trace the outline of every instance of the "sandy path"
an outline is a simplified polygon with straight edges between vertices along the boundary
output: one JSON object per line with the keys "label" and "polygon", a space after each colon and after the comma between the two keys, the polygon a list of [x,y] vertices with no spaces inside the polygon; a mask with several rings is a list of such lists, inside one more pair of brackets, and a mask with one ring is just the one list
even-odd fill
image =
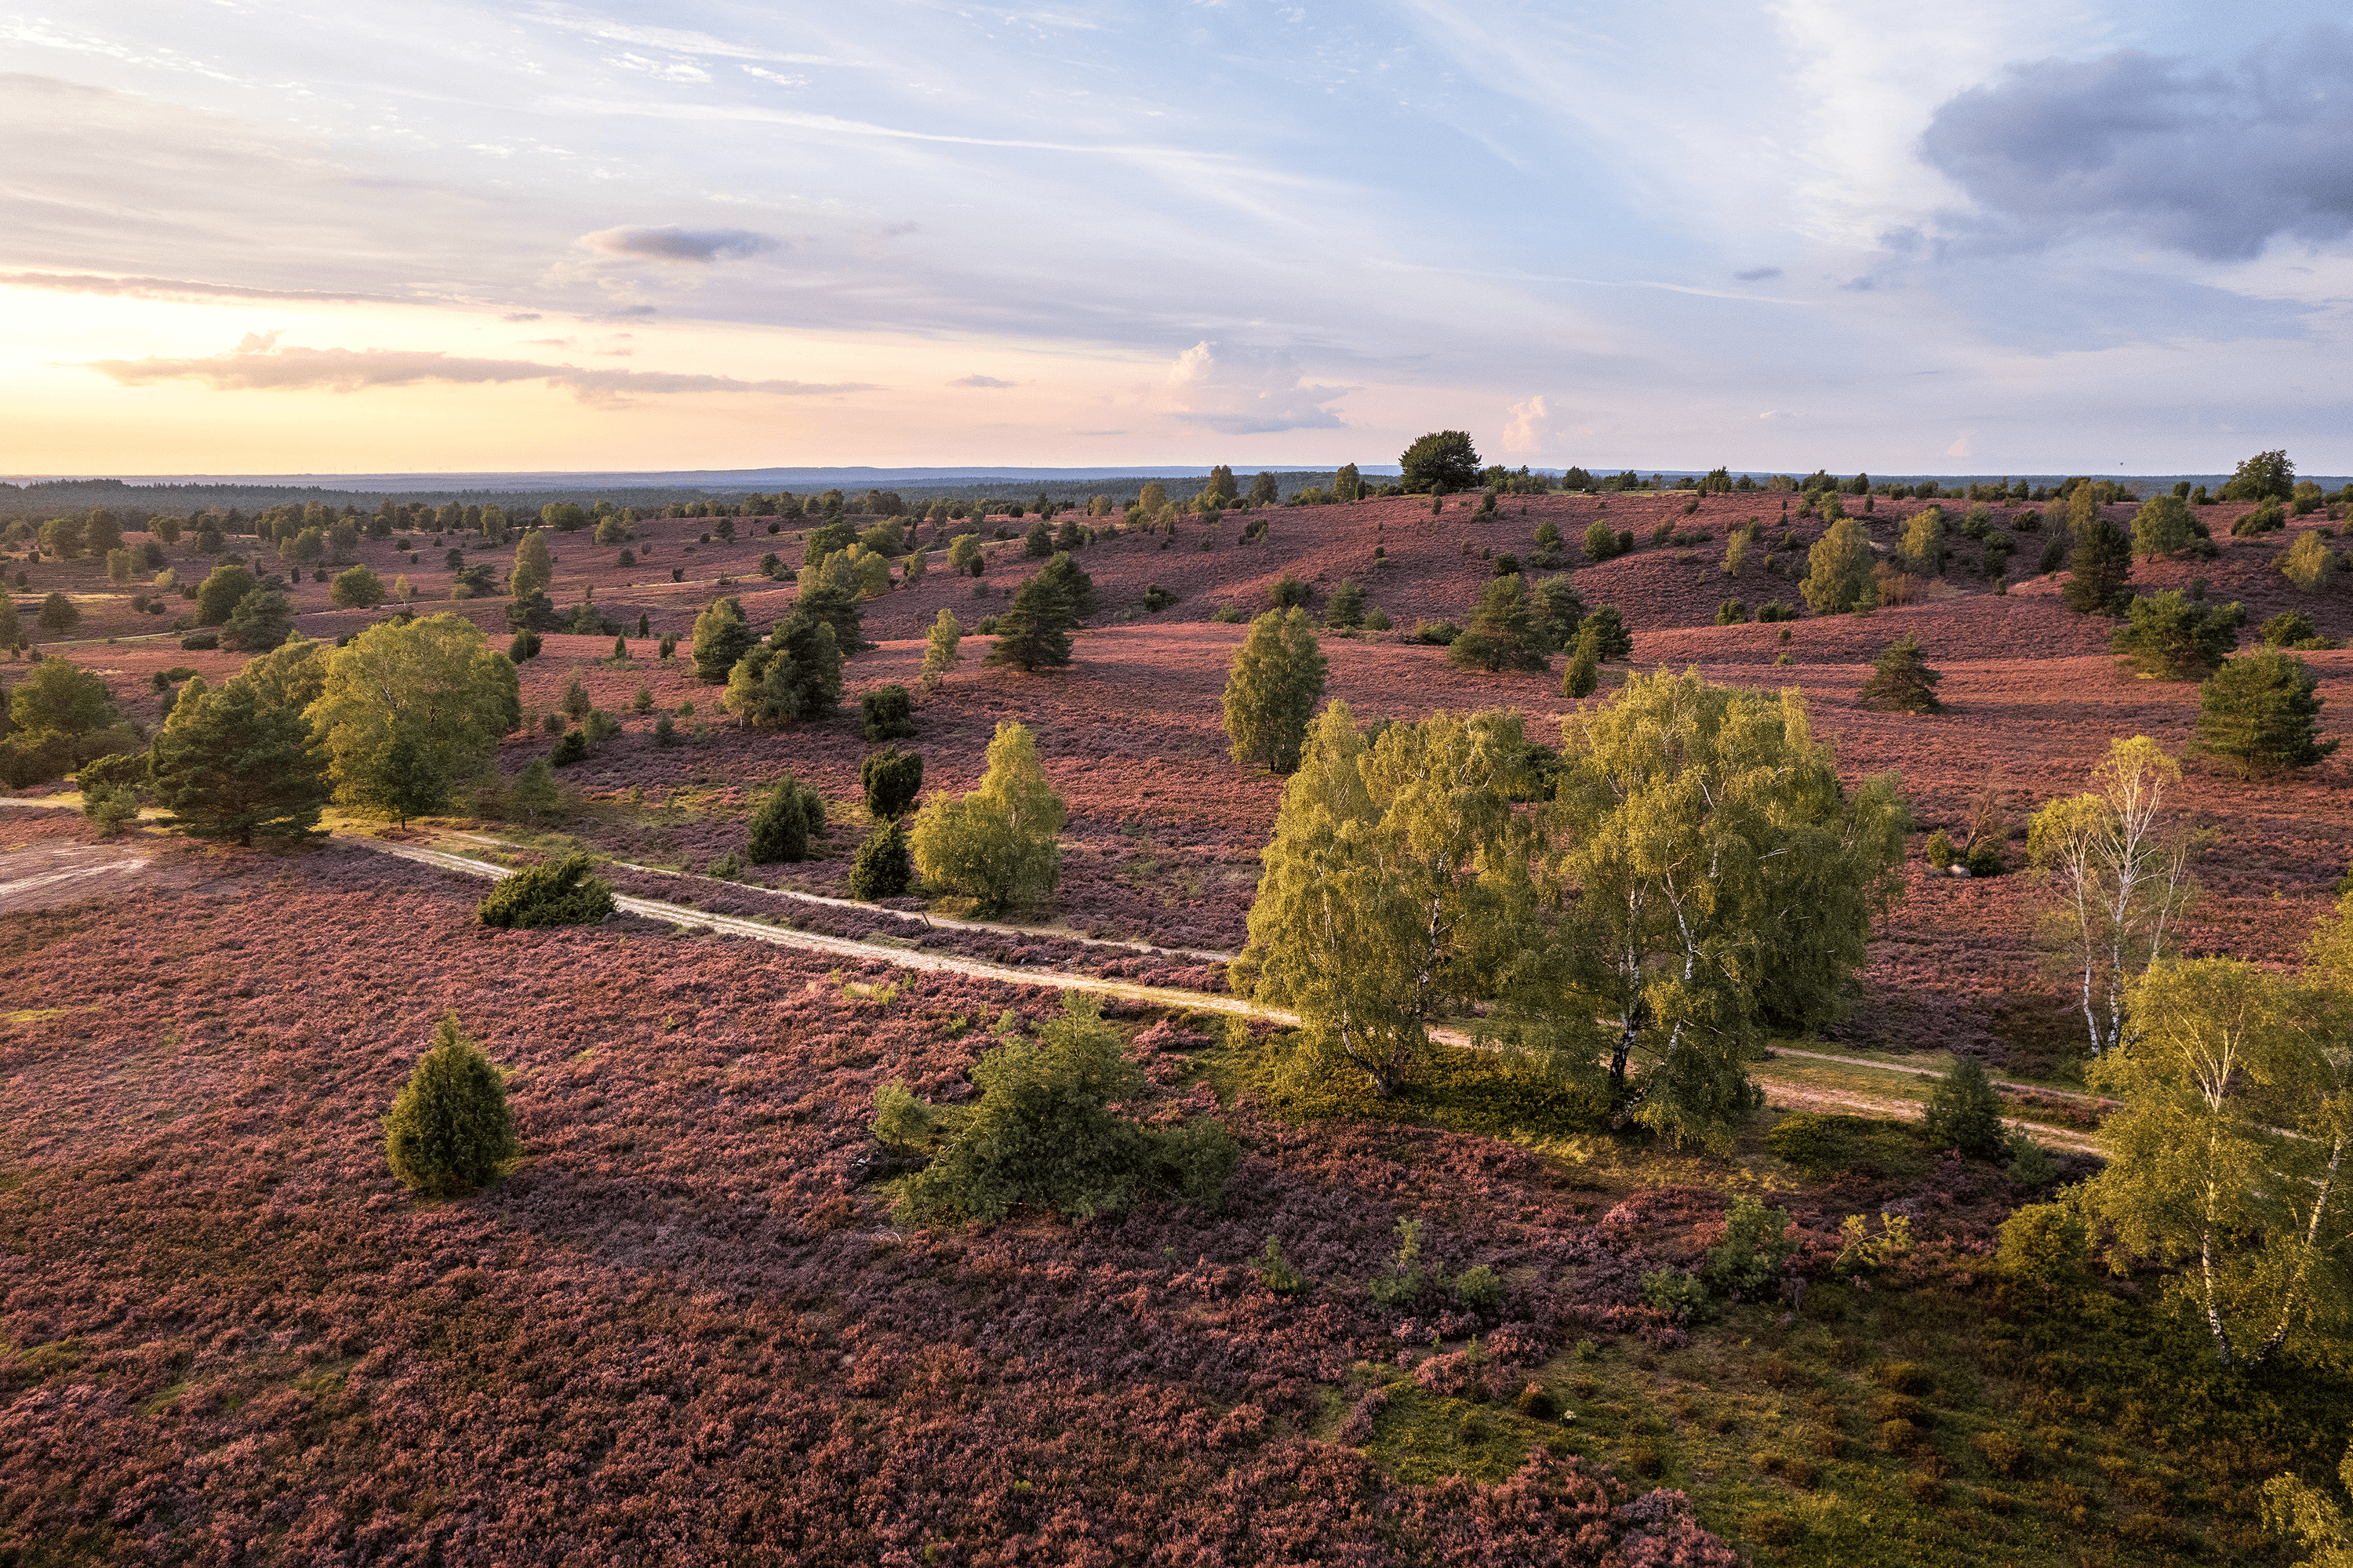
{"label": "sandy path", "polygon": [[[1262,1018],[1291,1025],[1300,1022],[1295,1014],[1234,997],[1137,984],[1043,969],[1029,969],[796,930],[664,902],[616,894],[616,906],[625,912],[673,924],[859,961],[878,961],[923,972],[951,973],[1008,984],[1092,991],[1164,1006]],[[380,853],[454,872],[498,881],[515,874],[514,870],[417,846],[365,838],[346,841]]]}
{"label": "sandy path", "polygon": [[122,846],[69,843],[31,847],[0,854],[0,915],[48,906],[66,895],[79,900],[94,889],[79,885],[93,879],[113,879],[100,885],[124,888],[151,863],[145,857],[125,854]]}
{"label": "sandy path", "polygon": [[[607,862],[617,868],[694,883],[712,883],[732,890],[756,893],[795,903],[895,917],[909,925],[996,934],[1017,938],[1045,938],[1147,956],[1183,958],[1201,962],[1230,963],[1237,955],[1224,951],[1159,947],[1143,942],[1088,938],[1073,930],[1050,927],[1029,927],[884,909],[873,904],[702,875],[612,858]],[[533,852],[533,846],[518,844],[486,834],[459,832],[446,836],[515,851]]]}

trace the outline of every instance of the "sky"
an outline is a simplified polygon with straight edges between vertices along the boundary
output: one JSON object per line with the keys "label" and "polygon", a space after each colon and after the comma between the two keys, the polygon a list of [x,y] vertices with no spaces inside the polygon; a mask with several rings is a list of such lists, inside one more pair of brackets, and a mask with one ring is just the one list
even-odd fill
{"label": "sky", "polygon": [[1941,473],[2211,471],[2280,446],[2307,472],[2353,472],[2353,32],[2337,5],[1926,0],[1600,3],[1189,0],[1003,9],[914,0],[818,5],[52,0],[0,15],[0,472],[80,474],[673,470],[756,466],[1388,462],[1422,430],[1467,429],[1486,459],[1515,465]]}

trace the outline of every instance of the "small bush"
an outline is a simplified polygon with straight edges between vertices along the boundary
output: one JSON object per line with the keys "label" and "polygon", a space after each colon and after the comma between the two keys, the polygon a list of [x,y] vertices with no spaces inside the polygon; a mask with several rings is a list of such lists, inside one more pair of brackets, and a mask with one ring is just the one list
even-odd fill
{"label": "small bush", "polygon": [[1310,1280],[1282,1254],[1278,1238],[1271,1234],[1267,1238],[1262,1254],[1250,1266],[1266,1288],[1276,1296],[1296,1294],[1307,1288]]}
{"label": "small bush", "polygon": [[507,655],[511,662],[519,664],[539,655],[542,650],[542,640],[539,632],[526,629],[516,633],[511,641]]}
{"label": "small bush", "polygon": [[1113,1113],[1110,1106],[1140,1102],[1150,1088],[1139,1067],[1125,1059],[1119,1036],[1103,1024],[1095,1000],[1071,992],[1062,1018],[1046,1025],[1037,1043],[1013,1042],[986,1054],[969,1074],[981,1093],[969,1106],[932,1107],[936,1128],[931,1161],[902,1188],[899,1205],[910,1214],[991,1224],[1025,1206],[1080,1218],[1124,1209],[1146,1189],[1167,1188],[1198,1207],[1216,1209],[1240,1152],[1221,1124],[1206,1118],[1171,1128],[1148,1127]]}
{"label": "small bush", "polygon": [[1418,621],[1407,641],[1426,645],[1451,646],[1461,634],[1461,628],[1451,621],[1431,621],[1425,620]]}
{"label": "small bush", "polygon": [[913,736],[915,732],[911,694],[902,684],[892,683],[863,694],[860,705],[863,738],[869,743]]}
{"label": "small bush", "polygon": [[1642,1275],[1640,1293],[1644,1306],[1671,1314],[1679,1321],[1688,1322],[1705,1319],[1709,1308],[1709,1294],[1705,1283],[1693,1273],[1670,1266]]}
{"label": "small bush", "polygon": [[1488,1265],[1475,1265],[1455,1278],[1454,1288],[1458,1303],[1466,1310],[1487,1311],[1501,1306],[1504,1297],[1504,1289],[1501,1279]]}
{"label": "small bush", "polygon": [[1940,871],[1948,870],[1957,858],[1956,847],[1948,833],[1941,827],[1931,833],[1925,846],[1925,858],[1931,866]]}
{"label": "small bush", "polygon": [[505,928],[526,928],[596,924],[613,913],[616,905],[609,885],[590,874],[591,860],[584,853],[575,853],[557,862],[524,870],[504,879],[478,907],[478,918],[483,926]]}
{"label": "small bush", "polygon": [[2019,1472],[2024,1458],[2024,1450],[2016,1438],[2004,1430],[1994,1428],[1975,1434],[1972,1443],[1991,1470],[2000,1477],[2011,1477]]}
{"label": "small bush", "polygon": [[184,651],[198,651],[216,650],[221,645],[218,631],[204,630],[184,637],[179,644]]}
{"label": "small bush", "polygon": [[488,1185],[519,1152],[501,1073],[472,1039],[463,1033],[453,1012],[441,1019],[433,1042],[400,1091],[384,1122],[387,1158],[395,1177],[409,1188],[433,1199],[459,1196]]}
{"label": "small bush", "polygon": [[1725,1239],[1707,1254],[1704,1273],[1708,1285],[1729,1293],[1754,1297],[1777,1278],[1786,1259],[1799,1248],[1799,1242],[1786,1234],[1792,1218],[1787,1210],[1768,1209],[1754,1194],[1740,1194],[1727,1214]]}
{"label": "small bush", "polygon": [[1422,1293],[1428,1279],[1419,1263],[1419,1220],[1400,1218],[1395,1227],[1401,1243],[1387,1272],[1368,1283],[1367,1290],[1377,1304],[1386,1308],[1400,1308],[1413,1304]]}
{"label": "small bush", "polygon": [[1275,607],[1284,609],[1302,607],[1307,603],[1309,597],[1309,587],[1294,575],[1286,573],[1270,585],[1267,590],[1270,599]]}
{"label": "small bush", "polygon": [[656,747],[665,748],[673,747],[680,743],[673,716],[667,712],[657,715],[652,733],[653,743]]}
{"label": "small bush", "polygon": [[2021,1206],[2001,1224],[1998,1233],[1996,1264],[2010,1277],[2049,1288],[2079,1280],[2091,1239],[2084,1221],[2071,1208],[2056,1202]]}
{"label": "small bush", "polygon": [[870,901],[905,895],[913,879],[913,864],[902,821],[893,819],[882,821],[862,843],[857,853],[849,879],[850,894],[855,898]]}
{"label": "small bush", "polygon": [[[564,734],[551,751],[550,759],[553,766],[559,768],[568,767],[586,759],[589,750],[588,737],[581,731],[575,729]],[[551,719],[560,720],[560,715],[551,715]]]}
{"label": "small bush", "polygon": [[1514,1400],[1514,1408],[1521,1416],[1538,1421],[1550,1421],[1561,1414],[1558,1403],[1541,1382],[1530,1381]]}
{"label": "small bush", "polygon": [[1933,1148],[1956,1150],[1968,1158],[1990,1160],[2005,1153],[2008,1147],[2008,1131],[2002,1121],[1996,1092],[1982,1063],[1967,1055],[1958,1057],[1953,1069],[1937,1082],[1929,1097],[1926,1113],[1926,1132]]}
{"label": "small bush", "polygon": [[1720,626],[1746,624],[1749,619],[1749,613],[1744,602],[1736,598],[1722,601],[1718,607],[1715,617],[1715,623]]}

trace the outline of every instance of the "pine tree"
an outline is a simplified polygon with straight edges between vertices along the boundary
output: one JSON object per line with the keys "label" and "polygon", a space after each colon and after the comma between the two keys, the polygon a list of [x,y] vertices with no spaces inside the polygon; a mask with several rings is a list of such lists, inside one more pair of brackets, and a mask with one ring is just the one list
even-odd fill
{"label": "pine tree", "polygon": [[1936,697],[1935,689],[1943,675],[1926,665],[1916,635],[1907,632],[1890,644],[1876,662],[1873,673],[1862,684],[1857,700],[1862,706],[1887,711],[1899,711],[1920,715],[1942,712],[1945,705]]}
{"label": "pine tree", "polygon": [[1537,646],[1547,653],[1572,647],[1587,613],[1582,599],[1567,577],[1556,576],[1538,580],[1528,592],[1527,600],[1531,625],[1537,639]]}
{"label": "pine tree", "polygon": [[1305,609],[1267,611],[1251,621],[1249,634],[1232,660],[1223,698],[1224,721],[1235,761],[1257,761],[1277,774],[1286,774],[1296,768],[1307,729],[1324,688],[1327,664]]}
{"label": "pine tree", "polygon": [[1993,1160],[2006,1153],[2009,1133],[2002,1120],[1997,1094],[1982,1063],[1973,1056],[1960,1055],[1950,1071],[1937,1082],[1927,1103],[1925,1127],[1932,1149],[1955,1150],[1971,1159]]}
{"label": "pine tree", "polygon": [[2201,685],[2197,730],[2201,749],[2233,762],[2243,777],[2315,766],[2334,752],[2340,742],[2316,739],[2316,718],[2323,703],[2316,694],[2317,677],[2300,657],[2279,649],[2260,649],[2228,660]]}
{"label": "pine tree", "polygon": [[487,1186],[520,1151],[501,1073],[449,1012],[439,1022],[435,1039],[401,1090],[384,1123],[387,1158],[394,1175],[406,1186],[429,1198],[458,1197]]}
{"label": "pine tree", "polygon": [[1589,626],[1578,633],[1573,654],[1564,675],[1563,696],[1572,699],[1580,699],[1589,695],[1598,688],[1600,637],[1598,630]]}
{"label": "pine tree", "polygon": [[561,808],[563,800],[562,789],[554,779],[549,758],[542,756],[533,758],[519,777],[511,796],[511,808],[532,824],[552,815]]}
{"label": "pine tree", "polygon": [[[2094,506],[2092,518],[2075,529],[2070,579],[2063,592],[2063,600],[2069,609],[2086,614],[2122,615],[2132,596],[2128,587],[2132,565],[2132,541],[2117,525],[2098,515]],[[2078,491],[2078,494],[2087,493],[2088,486]]]}
{"label": "pine tree", "polygon": [[939,611],[929,634],[922,673],[923,684],[927,692],[938,690],[948,673],[961,659],[959,649],[963,628],[952,611],[944,607]]}
{"label": "pine tree", "polygon": [[299,837],[314,829],[332,792],[325,751],[301,705],[277,697],[263,680],[252,677],[249,668],[216,691],[207,689],[201,676],[193,677],[181,691],[164,725],[150,745],[149,764],[154,800],[172,814],[171,824],[192,836],[250,845],[256,834]]}
{"label": "pine tree", "polygon": [[902,896],[913,881],[913,864],[903,823],[895,818],[881,821],[858,850],[849,882],[852,897],[865,901]]}
{"label": "pine tree", "polygon": [[1363,589],[1351,579],[1344,577],[1332,593],[1326,605],[1325,625],[1341,630],[1355,630],[1362,624],[1365,605]]}
{"label": "pine tree", "polygon": [[1542,671],[1548,667],[1538,632],[1532,624],[1523,595],[1521,577],[1515,574],[1493,579],[1482,588],[1480,603],[1464,630],[1449,646],[1449,661],[1458,666],[1488,671]]}
{"label": "pine tree", "polygon": [[799,862],[807,859],[811,839],[822,832],[825,818],[824,800],[787,773],[762,800],[751,818],[745,856],[754,864]]}
{"label": "pine tree", "polygon": [[1060,855],[1057,836],[1068,812],[1044,775],[1030,730],[1017,723],[1002,723],[987,750],[987,769],[977,789],[960,797],[936,795],[916,816],[910,836],[915,863],[927,882],[995,909],[1039,902],[1050,895],[1059,878]]}
{"label": "pine tree", "polygon": [[865,800],[870,813],[879,819],[895,819],[905,815],[920,794],[924,768],[923,757],[919,753],[900,751],[894,745],[869,754],[861,765],[860,776]]}
{"label": "pine tree", "polygon": [[1599,606],[1587,617],[1583,630],[1591,631],[1595,637],[1597,657],[1603,661],[1630,658],[1632,652],[1631,631],[1624,625],[1619,610],[1613,606]]}
{"label": "pine tree", "polygon": [[1066,666],[1071,662],[1071,646],[1068,631],[1076,620],[1075,608],[1060,583],[1042,572],[1021,585],[1008,609],[998,617],[997,638],[985,662],[994,666],[1008,665],[1028,672],[1042,666]]}
{"label": "pine tree", "polygon": [[2127,605],[2127,624],[2113,634],[2112,651],[2127,657],[2140,673],[2172,681],[2201,679],[2226,660],[2236,647],[2238,630],[2246,617],[2238,602],[2200,609],[2176,588],[2153,596],[2135,596]]}

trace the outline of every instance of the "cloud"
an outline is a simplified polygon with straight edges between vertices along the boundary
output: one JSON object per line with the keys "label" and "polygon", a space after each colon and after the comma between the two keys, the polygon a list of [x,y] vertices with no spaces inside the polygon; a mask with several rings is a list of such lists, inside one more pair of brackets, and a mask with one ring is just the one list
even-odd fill
{"label": "cloud", "polygon": [[1322,406],[1351,392],[1353,387],[1304,385],[1293,355],[1283,350],[1262,350],[1204,340],[1177,355],[1166,377],[1168,409],[1176,419],[1227,434],[1269,433],[1293,429],[1343,428],[1344,420]]}
{"label": "cloud", "polygon": [[0,271],[0,286],[120,297],[166,300],[236,299],[329,303],[391,302],[395,296],[354,292],[277,289],[148,277],[119,277],[96,274],[29,271]]}
{"label": "cloud", "polygon": [[1782,269],[1777,266],[1762,266],[1756,268],[1736,271],[1733,274],[1736,281],[1746,282],[1763,281],[1783,276]]}
{"label": "cloud", "polygon": [[2353,73],[2353,33],[2316,26],[2292,43],[2276,40],[2231,64],[2210,68],[2128,49],[2087,61],[2047,59],[2014,68],[2002,81],[1961,92],[1940,107],[1919,142],[1922,157],[1965,189],[1980,210],[1947,219],[1957,242],[2000,249],[2033,249],[2082,232],[2123,233],[2211,260],[2252,259],[2277,235],[2326,243],[2353,233],[2353,122],[2340,87]]}
{"label": "cloud", "polygon": [[216,391],[318,390],[349,393],[369,388],[431,384],[489,385],[537,381],[571,390],[584,401],[615,403],[632,394],[750,393],[796,397],[822,396],[879,389],[867,384],[816,384],[779,380],[746,381],[723,376],[625,370],[594,370],[528,361],[450,356],[438,351],[329,348],[278,348],[274,333],[248,335],[234,351],[214,356],[88,361],[89,367],[126,387],[191,379]]}
{"label": "cloud", "polygon": [[772,237],[743,229],[689,230],[674,226],[644,227],[622,226],[581,236],[579,245],[610,256],[707,264],[715,260],[743,259],[780,249],[781,242]]}
{"label": "cloud", "polygon": [[754,66],[745,65],[740,69],[756,78],[789,88],[800,88],[807,85],[808,79],[806,76],[786,75]]}
{"label": "cloud", "polygon": [[503,314],[501,319],[504,322],[513,323],[535,322],[542,319],[541,313],[533,312],[518,312]]}
{"label": "cloud", "polygon": [[1956,439],[1951,445],[1947,448],[1943,455],[1959,459],[1968,459],[1974,456],[1968,433],[1964,432]]}
{"label": "cloud", "polygon": [[1511,418],[1504,428],[1502,440],[1503,448],[1508,452],[1522,453],[1535,451],[1541,447],[1547,432],[1549,416],[1544,397],[1539,394],[1508,407]]}
{"label": "cloud", "polygon": [[956,387],[999,389],[1012,387],[1016,383],[983,375],[975,374],[952,381],[947,385]]}
{"label": "cloud", "polygon": [[625,53],[617,57],[607,57],[606,63],[628,69],[641,71],[661,80],[678,82],[708,82],[711,79],[708,71],[690,62],[661,62],[633,54]]}

